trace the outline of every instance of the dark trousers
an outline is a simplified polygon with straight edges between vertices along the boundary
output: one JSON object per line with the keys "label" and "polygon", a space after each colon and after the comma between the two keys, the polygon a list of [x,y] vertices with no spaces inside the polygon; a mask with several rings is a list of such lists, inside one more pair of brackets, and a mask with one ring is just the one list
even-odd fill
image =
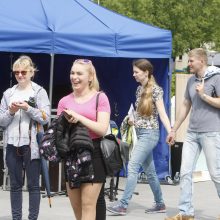
{"label": "dark trousers", "polygon": [[104,182],[100,192],[97,202],[96,209],[96,220],[106,220],[106,205],[104,191]]}
{"label": "dark trousers", "polygon": [[39,179],[41,166],[40,165],[40,160],[38,159],[31,160],[30,157],[31,154],[29,146],[24,146],[17,148],[12,145],[7,145],[6,154],[6,163],[8,168],[10,180],[10,190],[11,208],[13,220],[22,220],[22,198],[23,176],[24,167],[25,168],[27,179],[27,186],[29,193],[29,213],[28,220],[37,220],[39,212],[40,200],[40,192]]}

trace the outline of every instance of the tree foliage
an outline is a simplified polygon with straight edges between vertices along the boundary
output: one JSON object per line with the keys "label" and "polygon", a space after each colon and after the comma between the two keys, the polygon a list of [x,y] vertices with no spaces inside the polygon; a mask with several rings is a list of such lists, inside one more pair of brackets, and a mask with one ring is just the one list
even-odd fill
{"label": "tree foliage", "polygon": [[99,1],[100,5],[134,19],[162,28],[171,30],[173,38],[173,57],[180,55],[192,48],[201,47],[206,43],[212,42],[215,47],[211,49],[220,49],[220,0],[193,0],[195,1],[187,0],[119,0],[99,0]]}

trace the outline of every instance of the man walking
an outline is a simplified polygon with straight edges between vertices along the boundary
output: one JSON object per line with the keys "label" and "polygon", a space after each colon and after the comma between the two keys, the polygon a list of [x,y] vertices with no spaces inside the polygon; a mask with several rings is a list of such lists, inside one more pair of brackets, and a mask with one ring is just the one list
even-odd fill
{"label": "man walking", "polygon": [[200,48],[197,48],[190,51],[188,64],[190,72],[194,74],[187,82],[184,98],[179,114],[171,131],[167,137],[167,141],[169,144],[173,144],[175,140],[175,133],[187,116],[191,108],[189,124],[182,151],[181,174],[180,189],[179,214],[173,217],[166,217],[165,220],[194,220],[194,210],[192,202],[192,195],[193,189],[192,174],[201,151],[203,149],[206,159],[207,165],[211,178],[215,185],[219,198],[220,196],[220,69],[213,66],[208,67],[207,62],[207,55],[204,49]]}

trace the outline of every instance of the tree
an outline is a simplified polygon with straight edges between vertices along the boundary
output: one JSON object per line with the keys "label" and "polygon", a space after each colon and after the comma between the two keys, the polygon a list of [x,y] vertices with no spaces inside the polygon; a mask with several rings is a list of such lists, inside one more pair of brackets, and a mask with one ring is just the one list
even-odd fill
{"label": "tree", "polygon": [[184,53],[193,48],[204,46],[205,43],[211,43],[215,46],[211,49],[220,49],[220,30],[219,26],[220,20],[220,0],[177,0],[179,1],[173,0],[99,0],[100,4],[101,5],[119,13],[134,19],[172,31],[173,41],[173,58]]}

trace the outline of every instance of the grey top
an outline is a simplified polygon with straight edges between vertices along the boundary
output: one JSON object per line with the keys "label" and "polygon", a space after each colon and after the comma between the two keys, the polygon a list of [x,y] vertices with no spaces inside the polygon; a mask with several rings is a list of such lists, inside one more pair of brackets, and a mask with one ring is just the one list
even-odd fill
{"label": "grey top", "polygon": [[[41,129],[43,129],[43,125],[47,124],[49,122],[50,116],[50,104],[46,90],[37,84],[33,82],[32,83],[32,89],[33,87],[35,101],[38,107],[37,108],[29,107],[27,111],[26,112],[29,117],[34,121],[39,123],[41,125]],[[9,107],[10,99],[13,95],[17,87],[17,85],[14,86],[6,90],[3,95],[0,106],[0,126],[3,127],[4,131],[4,147],[6,147],[8,140],[9,131],[8,130],[10,125],[14,119],[14,116],[10,115],[8,108]],[[30,145],[31,151],[31,159],[35,159],[39,158],[39,150],[36,138],[37,130],[36,123],[33,124],[36,125],[31,127],[31,141]],[[42,111],[44,112],[44,116],[43,117]]]}
{"label": "grey top", "polygon": [[[185,98],[190,101],[192,105],[189,123],[188,131],[199,132],[220,132],[220,109],[212,106],[207,103],[203,100],[201,98],[197,93],[195,89],[196,85],[200,82],[196,75],[194,75],[188,80],[185,93]],[[207,71],[206,71],[204,79],[205,79],[204,84],[204,91],[208,96],[219,97],[220,97],[220,68],[208,67]]]}

